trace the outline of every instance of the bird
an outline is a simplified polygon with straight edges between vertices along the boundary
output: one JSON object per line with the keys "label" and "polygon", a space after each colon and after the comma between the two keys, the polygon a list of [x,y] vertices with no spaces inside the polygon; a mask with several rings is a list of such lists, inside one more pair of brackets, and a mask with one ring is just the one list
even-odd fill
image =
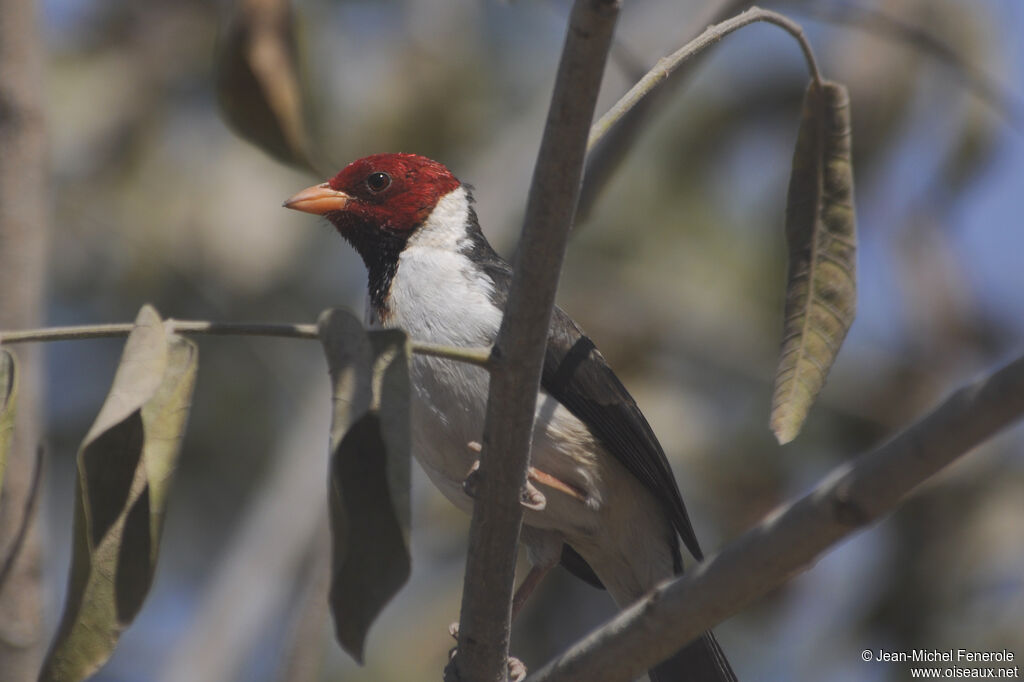
{"label": "bird", "polygon": [[[657,584],[684,571],[680,540],[696,560],[704,558],[664,450],[636,403],[592,341],[574,320],[556,306],[550,324],[536,411],[521,538],[531,567],[513,599],[513,615],[547,571],[559,564],[584,581],[607,590],[620,609],[634,602]],[[352,162],[327,181],[302,190],[283,203],[288,208],[325,217],[362,258],[368,277],[365,321],[370,328],[399,327],[415,341],[459,347],[487,347],[496,339],[511,284],[512,268],[491,246],[480,228],[471,188],[440,163],[413,153],[378,153]],[[462,510],[471,513],[490,377],[485,369],[449,359],[416,355],[410,365],[412,453],[440,492]],[[651,682],[728,681],[737,679],[715,636],[709,630],[649,672]]]}

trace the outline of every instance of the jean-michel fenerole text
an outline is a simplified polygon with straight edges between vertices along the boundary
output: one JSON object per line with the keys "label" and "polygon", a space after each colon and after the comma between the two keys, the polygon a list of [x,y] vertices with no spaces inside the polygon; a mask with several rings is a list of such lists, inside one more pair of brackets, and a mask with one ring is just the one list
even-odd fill
{"label": "jean-michel fenerole text", "polygon": [[1014,652],[1005,649],[994,651],[978,651],[962,649],[950,649],[946,650],[930,649],[915,649],[907,651],[894,651],[879,649],[875,654],[875,661],[896,662],[957,662],[961,663],[982,662],[1011,662],[1015,660]]}

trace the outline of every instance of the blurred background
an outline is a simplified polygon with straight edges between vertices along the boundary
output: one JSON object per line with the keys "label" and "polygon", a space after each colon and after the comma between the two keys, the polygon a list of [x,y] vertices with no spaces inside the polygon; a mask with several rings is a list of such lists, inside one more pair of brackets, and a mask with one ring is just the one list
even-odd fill
{"label": "blurred background", "polygon": [[[1024,91],[1024,6],[1017,0],[872,0],[840,2],[765,2],[802,22],[827,77],[848,84],[852,102],[856,201],[861,234],[859,315],[802,436],[781,448],[767,429],[771,385],[782,325],[785,190],[807,72],[795,42],[776,28],[756,24],[726,39],[658,107],[575,230],[558,300],[589,332],[634,395],[666,448],[706,550],[712,552],[852,456],[885,440],[958,385],[1020,353],[1024,336],[1024,243],[1019,204],[1024,178],[1021,96]],[[481,224],[500,253],[512,255],[564,31],[569,1],[301,0],[293,6],[297,54],[314,174],[287,166],[231,132],[218,110],[217,83],[226,84],[225,37],[241,6],[195,0],[44,0],[40,5],[52,178],[52,240],[46,318],[50,325],[127,321],[148,301],[167,318],[310,323],[327,306],[361,309],[366,277],[361,262],[325,222],[279,208],[282,200],[354,159],[378,151],[413,151],[438,159],[475,187]],[[198,387],[168,515],[155,589],[96,681],[438,680],[452,644],[446,628],[458,615],[468,520],[435,492],[415,465],[412,580],[370,632],[364,668],[336,646],[316,595],[323,582],[328,385],[318,344],[295,340],[201,338]],[[1018,427],[995,439],[939,476],[892,517],[834,549],[811,569],[717,630],[742,680],[906,680],[905,666],[861,662],[862,649],[1009,649],[1024,658],[1024,429]],[[47,345],[45,351],[47,471],[43,513],[47,632],[59,621],[69,560],[75,451],[108,390],[121,343],[101,340]],[[625,3],[598,110],[602,113],[657,59],[679,47],[727,3],[713,1],[637,0]],[[515,626],[512,651],[534,669],[614,612],[610,598],[558,571]]]}

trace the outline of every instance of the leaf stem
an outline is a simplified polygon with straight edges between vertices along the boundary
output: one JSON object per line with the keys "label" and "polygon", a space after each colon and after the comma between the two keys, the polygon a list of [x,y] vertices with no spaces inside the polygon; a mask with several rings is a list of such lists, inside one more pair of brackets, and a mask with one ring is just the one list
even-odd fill
{"label": "leaf stem", "polygon": [[778,13],[757,7],[753,7],[734,17],[709,27],[699,36],[677,51],[663,58],[591,127],[587,144],[588,154],[608,131],[634,107],[664,83],[669,76],[681,65],[733,32],[752,23],[765,22],[778,26],[793,36],[799,43],[814,83],[820,88],[822,81],[820,72],[812,50],[799,24]]}
{"label": "leaf stem", "polygon": [[[316,324],[258,323],[240,323],[180,320],[168,319],[164,324],[174,333],[190,335],[256,336],[314,340],[318,338]],[[11,331],[0,331],[0,345],[23,343],[122,337],[127,336],[135,326],[131,323],[104,324],[54,327]],[[436,344],[411,341],[412,353],[452,360],[486,368],[490,366],[491,348],[459,348]]]}

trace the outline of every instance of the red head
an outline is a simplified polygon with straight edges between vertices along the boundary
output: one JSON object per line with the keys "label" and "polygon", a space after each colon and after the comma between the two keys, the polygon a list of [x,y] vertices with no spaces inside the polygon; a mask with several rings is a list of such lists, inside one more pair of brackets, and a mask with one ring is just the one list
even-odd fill
{"label": "red head", "polygon": [[444,165],[415,154],[389,153],[369,156],[352,162],[326,183],[303,190],[284,203],[285,207],[326,216],[347,239],[359,238],[352,233],[377,230],[393,234],[409,233],[421,224],[441,198],[459,186],[459,182]]}
{"label": "red head", "polygon": [[372,155],[351,163],[327,182],[303,190],[285,202],[284,207],[325,216],[361,256],[368,270],[371,301],[382,318],[386,310],[385,298],[398,265],[398,259],[410,237],[426,220],[441,199],[460,186],[460,182],[441,164],[418,155],[390,153]]}

